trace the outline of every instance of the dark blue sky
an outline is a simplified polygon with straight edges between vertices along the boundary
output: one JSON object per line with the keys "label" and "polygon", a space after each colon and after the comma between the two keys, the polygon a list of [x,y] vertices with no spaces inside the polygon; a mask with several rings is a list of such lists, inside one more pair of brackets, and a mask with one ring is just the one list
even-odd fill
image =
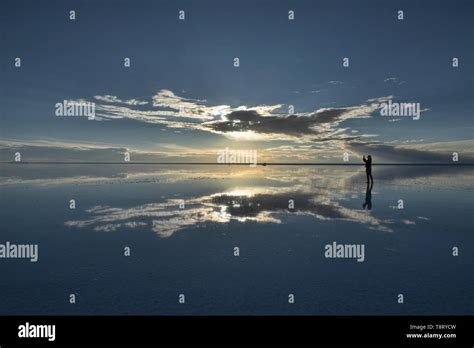
{"label": "dark blue sky", "polygon": [[[112,95],[124,100],[135,98],[149,101],[159,90],[169,90],[179,97],[203,100],[206,106],[227,105],[232,107],[282,104],[295,106],[295,111],[304,113],[323,108],[353,107],[363,104],[369,99],[393,95],[397,101],[418,102],[427,110],[420,121],[404,120],[391,124],[381,117],[349,119],[338,126],[357,130],[361,134],[376,134],[379,141],[423,139],[427,142],[471,140],[473,132],[473,43],[473,1],[377,1],[242,0],[158,1],[88,1],[2,0],[1,5],[1,112],[2,138],[30,140],[53,139],[75,142],[103,142],[146,149],[160,143],[207,148],[216,144],[224,145],[233,141],[224,135],[185,127],[178,132],[166,125],[126,119],[98,122],[81,119],[60,119],[54,116],[54,104],[65,99],[93,100],[96,95]],[[460,68],[451,68],[451,57],[459,57]],[[123,57],[130,57],[132,65],[129,69],[123,67]],[[342,57],[350,57],[350,68],[342,68]],[[186,10],[186,21],[178,21],[179,9]],[[15,56],[23,59],[19,70],[13,66]],[[76,12],[76,21],[70,21],[67,14],[73,8]],[[397,21],[398,9],[404,10],[405,21]],[[295,10],[295,21],[288,21],[288,10]],[[233,57],[239,57],[241,66],[233,68]],[[271,147],[283,143],[267,141],[265,147]]]}

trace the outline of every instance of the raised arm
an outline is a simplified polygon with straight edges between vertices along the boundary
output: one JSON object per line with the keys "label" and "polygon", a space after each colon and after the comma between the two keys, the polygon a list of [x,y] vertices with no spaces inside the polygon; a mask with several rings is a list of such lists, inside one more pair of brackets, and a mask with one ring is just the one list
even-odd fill
{"label": "raised arm", "polygon": [[366,162],[367,162],[367,161],[364,155],[363,157],[363,161]]}

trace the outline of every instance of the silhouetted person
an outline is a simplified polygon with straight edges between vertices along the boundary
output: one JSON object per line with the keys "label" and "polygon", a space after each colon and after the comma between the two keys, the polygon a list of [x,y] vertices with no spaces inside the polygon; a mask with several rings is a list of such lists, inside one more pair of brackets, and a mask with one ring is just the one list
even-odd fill
{"label": "silhouetted person", "polygon": [[372,206],[371,197],[371,192],[373,185],[373,181],[372,184],[367,183],[366,193],[364,205],[363,203],[363,209],[367,208],[367,210],[371,210]]}
{"label": "silhouetted person", "polygon": [[367,183],[369,183],[369,177],[370,179],[370,180],[373,184],[372,169],[372,159],[371,155],[368,155],[366,160],[365,156],[363,156],[363,160],[365,163],[366,173],[367,179]]}

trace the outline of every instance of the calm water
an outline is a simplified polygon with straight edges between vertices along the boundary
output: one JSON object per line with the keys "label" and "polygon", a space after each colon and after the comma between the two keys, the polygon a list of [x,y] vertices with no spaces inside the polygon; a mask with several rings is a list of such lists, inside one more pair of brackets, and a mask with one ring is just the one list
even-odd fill
{"label": "calm water", "polygon": [[[98,167],[74,165],[65,166],[3,165],[0,169],[0,243],[38,243],[40,260],[35,263],[22,259],[0,259],[0,314],[326,314],[474,314],[474,252],[473,219],[474,213],[473,168],[403,167],[374,167],[374,187],[368,193],[361,167],[316,167],[156,166]],[[365,260],[324,258],[324,246],[331,242],[365,244]],[[73,305],[68,302],[70,293],[77,294],[77,303]],[[76,210],[69,209],[69,199],[76,199]],[[397,304],[398,293],[404,294],[405,303]],[[177,303],[181,293],[186,295],[186,304]],[[453,245],[459,247],[459,257],[452,256]],[[295,304],[288,304],[289,293],[295,294]],[[399,198],[404,200],[404,209],[396,209]],[[131,257],[124,256],[124,249],[131,247]],[[234,256],[234,247],[240,247],[240,256]],[[289,200],[294,200],[294,209],[288,208]]]}

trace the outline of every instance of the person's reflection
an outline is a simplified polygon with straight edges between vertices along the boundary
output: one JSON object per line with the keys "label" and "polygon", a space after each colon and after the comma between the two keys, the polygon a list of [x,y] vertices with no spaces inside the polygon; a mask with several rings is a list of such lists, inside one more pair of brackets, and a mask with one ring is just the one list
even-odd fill
{"label": "person's reflection", "polygon": [[371,210],[372,206],[371,197],[372,196],[371,193],[373,185],[373,181],[371,184],[367,183],[366,193],[364,205],[363,203],[363,209]]}

